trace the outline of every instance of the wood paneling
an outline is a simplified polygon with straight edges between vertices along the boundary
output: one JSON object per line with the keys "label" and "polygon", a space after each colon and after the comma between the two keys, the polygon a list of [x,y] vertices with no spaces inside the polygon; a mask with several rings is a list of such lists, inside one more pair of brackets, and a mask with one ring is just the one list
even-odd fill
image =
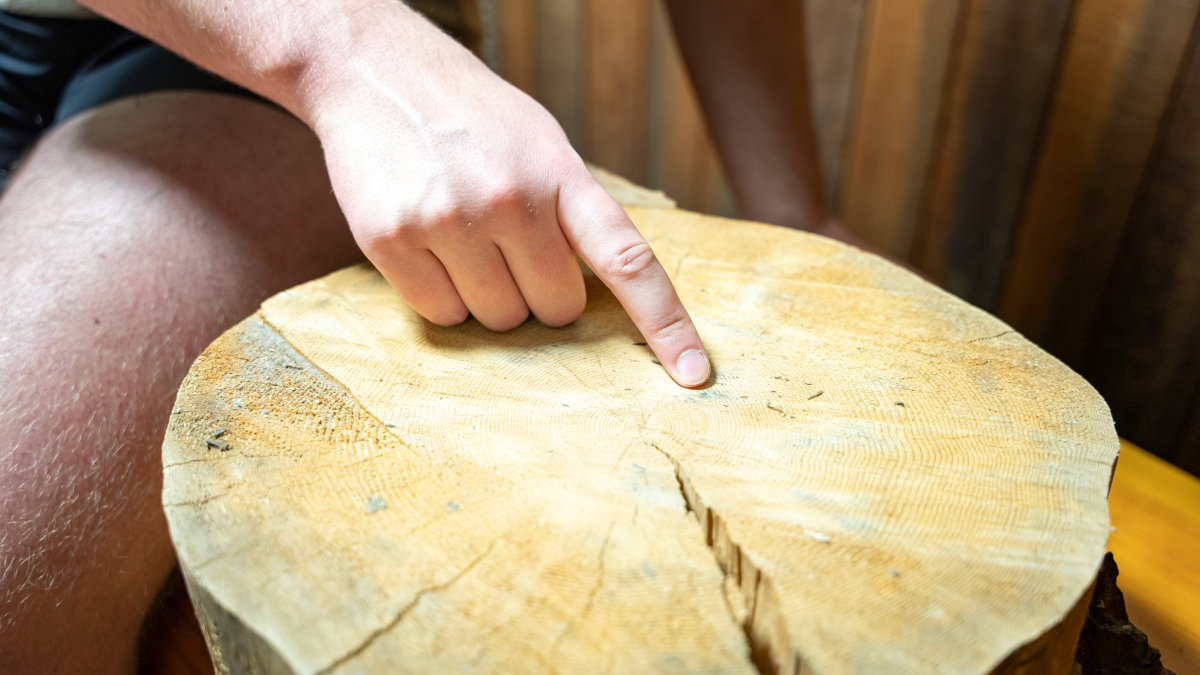
{"label": "wood paneling", "polygon": [[1131,438],[1145,439],[1145,443],[1195,474],[1200,472],[1198,449],[1179,444],[1188,431],[1188,414],[1194,414],[1200,381],[1200,198],[1200,45],[1194,37],[1156,146],[1143,178],[1126,233],[1100,305],[1092,343],[1083,368],[1109,400],[1120,430]]}
{"label": "wood paneling", "polygon": [[496,17],[500,32],[494,48],[499,62],[498,68],[504,72],[506,80],[527,93],[534,94],[538,91],[537,80],[537,59],[535,55],[537,20],[535,0],[505,0],[505,10]]}
{"label": "wood paneling", "polygon": [[[1192,136],[1200,116],[1200,78],[1193,63],[1200,0],[1048,0],[1030,3],[1001,0],[804,0],[813,108],[824,182],[836,212],[851,230],[876,247],[915,266],[954,292],[998,314],[1088,377],[1110,401],[1123,435],[1197,473],[1200,468],[1200,270],[1200,144]],[[648,0],[492,0],[499,69],[548,106],[584,157],[675,197],[683,208],[732,215],[730,194],[659,3]]]}
{"label": "wood paneling", "polygon": [[537,0],[537,68],[538,88],[536,96],[556,118],[576,147],[582,149],[587,139],[584,93],[583,42],[585,36],[582,4],[578,2],[564,2],[560,0]]}
{"label": "wood paneling", "polygon": [[844,186],[838,210],[859,236],[895,258],[907,258],[918,217],[922,190],[929,163],[938,110],[960,6],[938,0],[882,0],[874,3],[867,19],[866,43],[857,106]]}
{"label": "wood paneling", "polygon": [[994,308],[1005,259],[1031,168],[1045,109],[1048,105],[1071,4],[1070,0],[1048,0],[1034,3],[980,0],[965,4],[948,90],[941,111],[945,132],[936,140],[934,166],[923,211],[925,230],[916,259],[920,267],[953,292],[986,309]]}
{"label": "wood paneling", "polygon": [[843,157],[852,115],[859,66],[864,12],[868,0],[808,0],[805,4],[805,23],[808,48],[813,115],[826,194],[830,203],[837,204],[841,195]]}
{"label": "wood paneling", "polygon": [[650,5],[643,0],[592,0],[588,5],[588,100],[590,145],[587,153],[596,163],[636,182],[645,182],[646,172],[648,106],[649,39]]}
{"label": "wood paneling", "polygon": [[556,118],[577,150],[587,159],[637,181],[667,191],[683,208],[734,216],[736,208],[678,51],[661,3],[635,0],[585,2],[581,0],[501,0],[492,7],[495,68],[507,79],[540,101]]}
{"label": "wood paneling", "polygon": [[1070,362],[1076,362],[1089,340],[1101,297],[1093,289],[1103,286],[1118,254],[1118,245],[1129,218],[1138,186],[1200,3],[1195,0],[1078,0],[1062,69],[1008,272],[1000,313],[1002,317]]}

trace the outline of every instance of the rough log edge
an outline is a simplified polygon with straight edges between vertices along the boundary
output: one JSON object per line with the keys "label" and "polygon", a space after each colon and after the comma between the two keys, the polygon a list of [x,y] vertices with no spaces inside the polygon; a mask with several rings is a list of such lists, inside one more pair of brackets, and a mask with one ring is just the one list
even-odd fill
{"label": "rough log edge", "polygon": [[[1032,641],[1018,648],[1003,660],[991,671],[991,675],[1019,675],[1046,672],[1032,669],[1044,656],[1053,666],[1052,672],[1073,673],[1076,663],[1076,655],[1090,609],[1092,599],[1104,573],[1104,562],[1109,554],[1107,548],[1098,563],[1095,576],[1074,606],[1060,622]],[[1108,493],[1110,494],[1120,452],[1118,446],[1118,453],[1109,469]]]}
{"label": "rough log edge", "polygon": [[296,675],[294,671],[271,645],[255,631],[227,610],[199,584],[194,581],[186,566],[181,561],[180,566],[196,614],[213,662],[214,672],[223,675],[243,674],[250,675]]}
{"label": "rough log edge", "polygon": [[1022,675],[1038,673],[1071,673],[1074,667],[1076,650],[1097,582],[1094,578],[1074,606],[1060,622],[1032,641],[1018,648],[1003,660],[991,671],[991,675]]}
{"label": "rough log edge", "polygon": [[[214,672],[223,675],[296,675],[297,671],[286,660],[258,631],[234,615],[198,582],[184,557],[176,550],[177,562],[212,660]],[[272,336],[292,351],[292,358],[312,363],[297,351],[272,327],[263,320],[260,309],[255,312],[226,330],[203,351],[234,336],[244,336],[253,326],[257,329],[269,331]],[[194,377],[190,370],[179,388],[171,417],[179,404],[178,400],[188,389],[189,381]],[[173,425],[169,424],[164,441],[164,453],[175,441],[172,431]],[[166,495],[166,476],[164,476],[164,502]],[[203,353],[195,362],[200,362],[204,357]],[[173,526],[168,514],[168,527]],[[174,549],[174,534],[171,542]]]}

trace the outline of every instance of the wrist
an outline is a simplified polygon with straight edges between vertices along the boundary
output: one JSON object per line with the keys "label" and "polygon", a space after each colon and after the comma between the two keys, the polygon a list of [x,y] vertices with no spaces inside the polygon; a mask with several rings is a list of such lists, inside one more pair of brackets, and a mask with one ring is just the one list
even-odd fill
{"label": "wrist", "polygon": [[367,2],[345,2],[337,16],[323,26],[319,37],[306,47],[301,67],[295,68],[288,89],[291,93],[291,100],[279,102],[321,135],[324,127],[342,111],[351,110],[374,98],[383,97],[402,108],[411,106],[413,115],[426,104],[446,96],[448,90],[460,90],[468,86],[463,81],[478,68],[484,68],[471,53],[447,36],[422,16],[402,3]]}

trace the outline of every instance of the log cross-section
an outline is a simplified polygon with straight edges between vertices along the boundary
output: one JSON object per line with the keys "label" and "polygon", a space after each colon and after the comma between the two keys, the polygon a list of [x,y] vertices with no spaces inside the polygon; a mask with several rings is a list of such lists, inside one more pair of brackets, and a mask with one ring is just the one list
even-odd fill
{"label": "log cross-section", "polygon": [[1105,403],[1082,379],[996,319],[875,256],[805,233],[662,208],[629,209],[671,275],[708,346],[716,377],[704,390],[685,390],[672,384],[610,292],[590,277],[587,311],[572,325],[556,330],[532,322],[500,335],[473,323],[444,329],[423,321],[367,266],[353,267],[280,294],[213,344],[196,363],[181,390],[164,446],[165,503],[173,539],[219,670],[230,672],[358,673],[363,672],[1068,672],[1084,606],[1109,536],[1106,493],[1119,444]]}

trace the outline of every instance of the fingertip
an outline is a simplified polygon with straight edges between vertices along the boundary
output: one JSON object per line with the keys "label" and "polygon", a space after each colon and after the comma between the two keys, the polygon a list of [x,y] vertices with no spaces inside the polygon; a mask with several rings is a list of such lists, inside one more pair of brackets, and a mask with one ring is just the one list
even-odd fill
{"label": "fingertip", "polygon": [[563,314],[563,315],[545,318],[538,317],[538,321],[545,326],[552,328],[560,328],[568,326],[580,316],[580,312],[572,315]]}
{"label": "fingertip", "polygon": [[687,388],[698,388],[704,386],[709,380],[711,376],[711,365],[705,353],[700,349],[693,348],[683,351],[676,361],[673,377],[678,384]]}
{"label": "fingertip", "polygon": [[420,312],[425,319],[436,325],[444,327],[452,327],[463,323],[471,316],[465,305],[456,310],[448,311],[443,309],[439,311],[426,313]]}
{"label": "fingertip", "polygon": [[432,302],[430,297],[420,296],[411,298],[402,293],[401,295],[413,310],[428,322],[441,327],[451,327],[459,325],[467,321],[471,316],[469,309],[456,294],[446,294]]}
{"label": "fingertip", "polygon": [[470,311],[458,293],[441,261],[428,249],[414,250],[404,249],[392,251],[377,249],[371,261],[401,298],[424,319],[437,326],[448,327],[464,323],[470,316]]}
{"label": "fingertip", "polygon": [[480,323],[493,332],[502,333],[510,331],[525,323],[528,319],[530,314],[528,310],[513,313],[507,316],[489,317],[486,320],[480,319]]}

